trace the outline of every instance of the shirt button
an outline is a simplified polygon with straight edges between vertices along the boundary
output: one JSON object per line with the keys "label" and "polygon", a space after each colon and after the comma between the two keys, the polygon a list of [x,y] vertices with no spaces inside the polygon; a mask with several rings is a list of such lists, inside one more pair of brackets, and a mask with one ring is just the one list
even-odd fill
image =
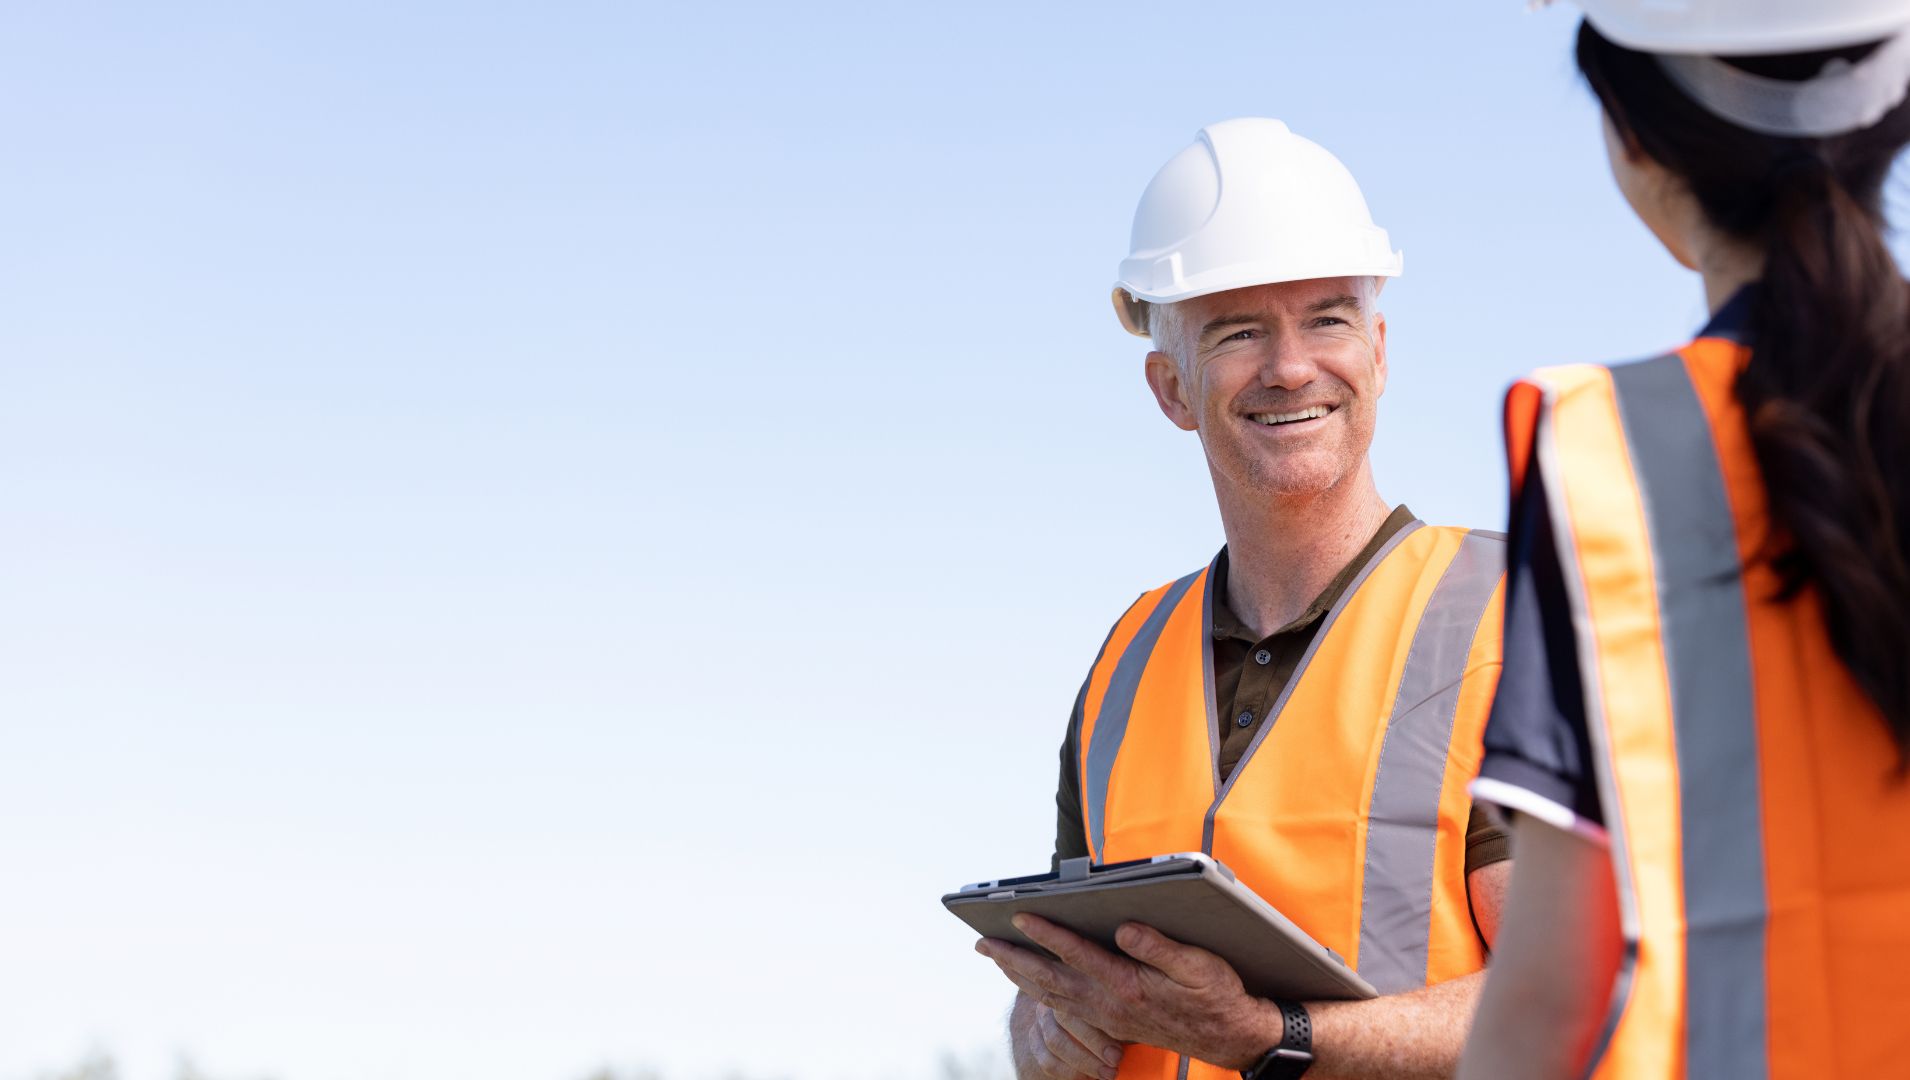
{"label": "shirt button", "polygon": [[1239,727],[1244,728],[1250,727],[1254,721],[1254,714],[1249,710],[1240,712],[1237,718],[1237,723]]}
{"label": "shirt button", "polygon": [[1259,649],[1254,655],[1255,662],[1263,666],[1269,664],[1272,658],[1271,650],[1263,649]]}

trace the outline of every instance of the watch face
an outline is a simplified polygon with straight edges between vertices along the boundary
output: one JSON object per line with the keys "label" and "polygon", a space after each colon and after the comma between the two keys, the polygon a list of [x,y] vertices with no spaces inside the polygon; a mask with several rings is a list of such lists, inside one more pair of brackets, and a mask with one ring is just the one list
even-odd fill
{"label": "watch face", "polygon": [[1307,1071],[1314,1059],[1310,1051],[1281,1047],[1270,1050],[1253,1068],[1240,1074],[1244,1080],[1295,1080]]}

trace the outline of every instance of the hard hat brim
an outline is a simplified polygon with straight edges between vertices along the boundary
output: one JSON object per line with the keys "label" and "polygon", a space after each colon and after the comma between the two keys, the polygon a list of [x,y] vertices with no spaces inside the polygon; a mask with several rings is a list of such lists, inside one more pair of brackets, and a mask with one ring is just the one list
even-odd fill
{"label": "hard hat brim", "polygon": [[1898,5],[1884,4],[1834,17],[1800,4],[1789,18],[1771,18],[1769,11],[1720,9],[1709,17],[1697,18],[1669,6],[1657,8],[1630,0],[1574,0],[1586,17],[1603,36],[1626,48],[1650,53],[1730,56],[1784,54],[1837,48],[1889,38],[1910,26],[1910,15]]}
{"label": "hard hat brim", "polygon": [[1131,335],[1146,338],[1151,336],[1147,323],[1147,302],[1136,298],[1122,285],[1116,284],[1113,289],[1111,299],[1122,327]]}
{"label": "hard hat brim", "polygon": [[1259,267],[1230,267],[1183,281],[1179,289],[1148,291],[1126,281],[1116,281],[1112,291],[1112,301],[1122,327],[1135,336],[1148,337],[1146,305],[1163,305],[1234,290],[1297,281],[1353,277],[1395,278],[1403,273],[1403,253],[1395,250],[1389,260],[1379,264],[1322,266],[1301,269],[1287,265],[1266,265]]}

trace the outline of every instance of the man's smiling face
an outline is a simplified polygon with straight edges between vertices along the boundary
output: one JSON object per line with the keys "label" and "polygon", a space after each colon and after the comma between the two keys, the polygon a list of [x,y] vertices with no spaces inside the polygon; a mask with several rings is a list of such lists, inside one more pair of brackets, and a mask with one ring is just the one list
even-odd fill
{"label": "man's smiling face", "polygon": [[1198,431],[1217,483],[1226,483],[1243,493],[1274,497],[1304,497],[1326,492],[1359,472],[1370,447],[1386,375],[1385,322],[1374,307],[1377,289],[1372,278],[1309,279],[1241,289],[1186,300],[1152,314],[1167,319],[1160,344],[1174,353],[1154,352],[1148,357],[1148,379],[1165,413],[1181,428]]}

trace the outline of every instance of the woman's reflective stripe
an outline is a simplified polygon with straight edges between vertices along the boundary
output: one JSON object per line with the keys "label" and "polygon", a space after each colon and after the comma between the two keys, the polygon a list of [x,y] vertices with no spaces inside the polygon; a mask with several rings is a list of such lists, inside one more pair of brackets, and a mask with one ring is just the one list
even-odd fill
{"label": "woman's reflective stripe", "polygon": [[1085,801],[1088,814],[1087,825],[1091,850],[1099,860],[1104,849],[1106,806],[1109,780],[1127,728],[1136,692],[1149,658],[1168,619],[1197,579],[1207,572],[1203,569],[1176,580],[1156,605],[1117,662],[1101,704],[1086,755],[1086,782]]}
{"label": "woman's reflective stripe", "polygon": [[1442,576],[1416,628],[1383,740],[1369,809],[1360,916],[1360,974],[1384,994],[1426,986],[1440,805],[1460,694],[1478,628],[1503,574],[1503,542],[1494,535],[1468,534]]}
{"label": "woman's reflective stripe", "polygon": [[1760,1080],[1768,1074],[1765,960],[1767,911],[1755,704],[1736,528],[1709,423],[1682,357],[1675,355],[1613,368],[1612,380],[1651,539],[1661,639],[1671,692],[1681,811],[1685,933],[1686,1073],[1693,1077],[1733,1077]]}

